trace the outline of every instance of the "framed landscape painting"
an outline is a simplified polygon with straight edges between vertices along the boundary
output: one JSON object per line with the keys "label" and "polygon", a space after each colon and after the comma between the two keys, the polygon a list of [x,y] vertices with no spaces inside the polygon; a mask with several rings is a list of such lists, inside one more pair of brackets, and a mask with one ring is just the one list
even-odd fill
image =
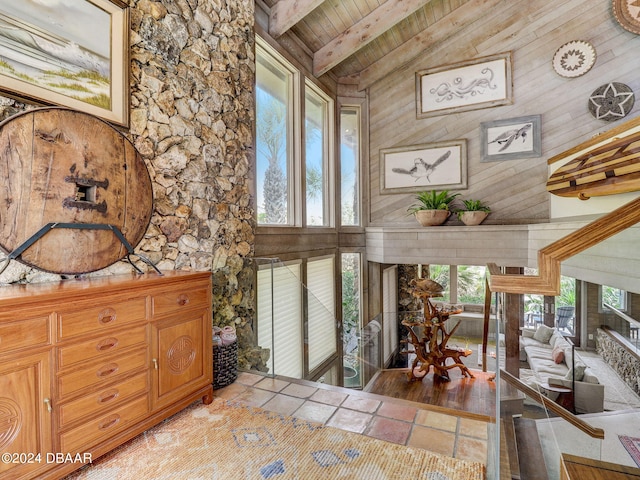
{"label": "framed landscape painting", "polygon": [[512,104],[512,75],[511,52],[504,53],[451,65],[442,66],[416,72],[416,94],[417,118],[425,118],[445,114],[503,105]]}
{"label": "framed landscape painting", "polygon": [[541,115],[529,116],[481,123],[481,162],[487,162],[540,157],[542,153],[541,144]]}
{"label": "framed landscape painting", "polygon": [[435,189],[462,189],[467,188],[467,158],[466,139],[385,149],[380,150],[381,188],[381,194],[412,192]]}
{"label": "framed landscape painting", "polygon": [[7,96],[46,105],[61,105],[95,115],[122,126],[128,126],[129,102],[129,9],[126,3],[119,0],[76,0],[72,2],[53,2],[48,6],[37,0],[0,0],[0,91]]}

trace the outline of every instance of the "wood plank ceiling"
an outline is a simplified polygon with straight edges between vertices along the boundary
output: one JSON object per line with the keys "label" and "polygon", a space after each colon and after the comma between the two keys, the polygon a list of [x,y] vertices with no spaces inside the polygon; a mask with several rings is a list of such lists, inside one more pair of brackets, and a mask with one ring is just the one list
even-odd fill
{"label": "wood plank ceiling", "polygon": [[455,31],[485,15],[489,15],[503,0],[292,0],[264,0],[264,4],[270,8],[269,19],[269,32],[275,39],[287,32],[296,36],[313,54],[313,74],[318,77],[330,73],[343,83],[357,84],[360,91],[435,45],[446,40]]}

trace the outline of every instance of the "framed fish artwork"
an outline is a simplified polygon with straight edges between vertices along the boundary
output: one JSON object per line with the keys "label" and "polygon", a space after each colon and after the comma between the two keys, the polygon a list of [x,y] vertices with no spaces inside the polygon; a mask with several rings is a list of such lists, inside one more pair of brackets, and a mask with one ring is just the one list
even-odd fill
{"label": "framed fish artwork", "polygon": [[542,153],[541,142],[541,115],[536,115],[528,116],[481,123],[481,162],[488,162],[540,157]]}
{"label": "framed fish artwork", "polygon": [[75,0],[71,2],[43,2],[39,0],[0,0],[0,92],[12,98],[42,105],[60,105],[98,116],[110,122],[128,127],[129,117],[129,44],[130,16],[128,4],[121,0]]}
{"label": "framed fish artwork", "polygon": [[467,189],[467,152],[466,139],[425,144],[390,148],[380,150],[380,165],[381,177],[380,194],[415,192],[426,190]]}

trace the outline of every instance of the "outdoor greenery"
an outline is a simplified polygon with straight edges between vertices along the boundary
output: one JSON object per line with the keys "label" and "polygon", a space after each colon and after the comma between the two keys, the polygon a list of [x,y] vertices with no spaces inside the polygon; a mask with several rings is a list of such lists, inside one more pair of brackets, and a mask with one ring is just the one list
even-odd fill
{"label": "outdoor greenery", "polygon": [[[485,266],[461,265],[457,267],[457,296],[456,303],[473,304],[484,304],[485,294]],[[429,277],[444,287],[444,296],[436,300],[447,302],[455,301],[451,299],[450,292],[451,270],[449,265],[429,265]],[[492,303],[494,301],[492,296]]]}
{"label": "outdoor greenery", "polygon": [[264,185],[264,213],[259,219],[260,223],[275,224],[285,224],[287,220],[287,201],[288,195],[285,174],[281,166],[281,158],[284,154],[286,142],[286,105],[272,96],[265,95],[262,100],[257,102],[257,134],[260,153],[267,159],[269,164],[265,172]]}

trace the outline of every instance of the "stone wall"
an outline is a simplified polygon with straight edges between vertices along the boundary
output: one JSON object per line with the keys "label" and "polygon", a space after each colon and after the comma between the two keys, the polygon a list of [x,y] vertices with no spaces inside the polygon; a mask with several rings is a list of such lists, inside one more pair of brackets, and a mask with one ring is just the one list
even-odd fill
{"label": "stone wall", "polygon": [[601,329],[597,329],[597,338],[596,347],[597,351],[602,357],[616,372],[623,380],[628,385],[633,389],[635,393],[640,394],[640,360],[637,355],[632,354],[619,343],[617,342],[609,335]]}
{"label": "stone wall", "polygon": [[[130,128],[124,132],[142,155],[149,169],[154,191],[154,212],[145,237],[135,250],[150,258],[161,270],[212,270],[214,284],[213,295],[214,325],[235,325],[239,332],[241,366],[259,368],[262,361],[261,352],[253,352],[254,286],[252,260],[255,228],[252,186],[254,158],[253,143],[255,63],[254,54],[254,2],[250,0],[130,0],[131,26],[131,46],[130,55],[131,117]],[[1,283],[26,283],[53,280],[60,277],[35,270],[13,261],[0,278]],[[32,106],[7,98],[0,98],[0,118],[4,119]],[[130,272],[132,267],[123,261],[94,275]]]}

